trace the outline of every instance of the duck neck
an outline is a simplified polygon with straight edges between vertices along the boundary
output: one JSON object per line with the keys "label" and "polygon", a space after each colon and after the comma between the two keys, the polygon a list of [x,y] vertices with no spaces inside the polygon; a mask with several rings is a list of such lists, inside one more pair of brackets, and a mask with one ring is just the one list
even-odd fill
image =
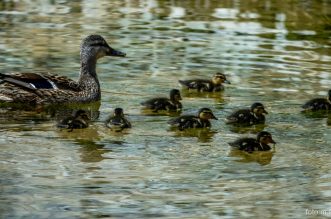
{"label": "duck neck", "polygon": [[97,77],[96,70],[96,59],[91,59],[93,58],[87,59],[83,59],[82,57],[80,73],[78,83],[82,91],[86,93],[86,96],[90,96],[88,97],[93,100],[97,100],[100,99],[100,85]]}

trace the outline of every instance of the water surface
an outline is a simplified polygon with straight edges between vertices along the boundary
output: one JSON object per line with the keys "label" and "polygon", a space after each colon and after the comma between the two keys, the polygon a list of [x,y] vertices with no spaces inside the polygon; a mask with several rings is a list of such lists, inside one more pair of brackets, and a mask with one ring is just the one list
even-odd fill
{"label": "water surface", "polygon": [[[191,0],[183,1],[139,0],[113,1],[0,1],[0,72],[27,71],[47,71],[61,74],[77,79],[79,69],[79,45],[82,38],[91,33],[101,34],[115,48],[127,53],[127,58],[106,57],[99,61],[97,69],[102,89],[102,99],[99,105],[86,106],[93,112],[94,121],[88,129],[69,132],[57,129],[55,124],[66,110],[29,112],[0,110],[0,143],[1,149],[0,218],[179,218],[231,218],[248,217],[281,218],[317,217],[306,213],[306,209],[326,210],[331,209],[331,165],[329,160],[331,152],[330,115],[305,115],[300,112],[300,105],[311,98],[326,95],[331,83],[331,13],[331,4],[328,0],[314,1],[239,0],[235,1]],[[170,89],[178,87],[178,79],[197,77],[209,77],[217,71],[224,71],[231,82],[221,94],[198,94],[183,92],[184,113],[195,113],[201,107],[210,107],[220,120],[212,122],[212,130],[185,133],[170,131],[166,123],[171,115],[151,116],[143,113],[139,103],[155,95],[166,96]],[[223,119],[236,108],[249,107],[255,101],[263,102],[269,112],[265,127],[254,127],[250,129],[236,129],[225,124]],[[272,133],[277,144],[274,151],[249,155],[232,151],[226,143],[244,136],[254,136],[256,131],[263,128]],[[124,134],[112,134],[102,123],[116,106],[124,108],[133,125],[133,129]]]}

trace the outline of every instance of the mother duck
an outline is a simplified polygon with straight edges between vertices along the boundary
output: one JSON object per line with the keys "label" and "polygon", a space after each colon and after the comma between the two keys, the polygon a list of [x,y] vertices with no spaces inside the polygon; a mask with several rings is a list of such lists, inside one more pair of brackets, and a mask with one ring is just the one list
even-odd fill
{"label": "mother duck", "polygon": [[14,103],[34,105],[47,104],[81,103],[86,103],[100,100],[101,96],[99,80],[98,80],[96,72],[96,64],[98,59],[105,56],[115,56],[124,57],[126,54],[110,47],[101,35],[89,35],[82,41],[80,54],[81,64],[80,73],[78,81],[75,81],[63,76],[56,75],[48,73],[31,73],[27,72],[6,74],[8,73],[0,73],[0,103]]}

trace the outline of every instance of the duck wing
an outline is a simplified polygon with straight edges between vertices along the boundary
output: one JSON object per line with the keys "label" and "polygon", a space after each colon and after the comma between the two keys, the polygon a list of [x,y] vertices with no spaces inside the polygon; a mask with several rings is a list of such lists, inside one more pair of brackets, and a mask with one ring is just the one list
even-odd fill
{"label": "duck wing", "polygon": [[74,90],[78,90],[78,83],[64,76],[54,75],[53,75],[49,73],[34,73],[25,72],[21,73],[12,73],[10,74],[0,73],[0,84],[6,82],[13,85],[30,90],[47,89],[55,89]]}

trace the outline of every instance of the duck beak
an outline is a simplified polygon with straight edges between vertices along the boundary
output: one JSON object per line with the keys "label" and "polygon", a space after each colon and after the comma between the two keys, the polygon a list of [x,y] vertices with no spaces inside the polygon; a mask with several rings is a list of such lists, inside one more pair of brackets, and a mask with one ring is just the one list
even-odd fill
{"label": "duck beak", "polygon": [[224,83],[231,84],[230,81],[226,80],[224,80]]}
{"label": "duck beak", "polygon": [[263,113],[266,114],[268,114],[268,112],[264,109],[263,108]]}
{"label": "duck beak", "polygon": [[110,47],[109,48],[106,55],[108,56],[112,56],[125,57],[126,55],[127,54],[120,51],[114,49]]}
{"label": "duck beak", "polygon": [[276,143],[271,137],[270,142],[271,143],[276,144]]}

